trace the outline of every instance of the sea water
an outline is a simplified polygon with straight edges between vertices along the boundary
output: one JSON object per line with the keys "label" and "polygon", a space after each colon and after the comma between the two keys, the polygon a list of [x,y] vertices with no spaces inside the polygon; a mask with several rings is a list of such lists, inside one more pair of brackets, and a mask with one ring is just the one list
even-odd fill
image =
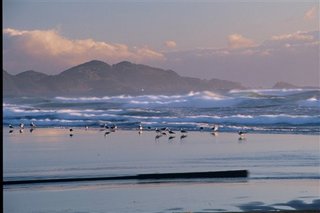
{"label": "sea water", "polygon": [[116,125],[123,129],[136,129],[140,123],[144,128],[159,128],[166,127],[173,129],[199,130],[199,127],[208,132],[214,124],[219,126],[219,131],[226,132],[245,131],[265,133],[284,133],[319,134],[320,116],[320,89],[270,89],[266,90],[233,90],[225,93],[203,92],[193,92],[183,95],[176,95],[168,96],[164,95],[120,96],[90,97],[66,97],[36,98],[32,97],[4,98],[3,109],[4,116],[3,121],[4,126],[12,125],[16,126],[20,123],[28,124],[33,121],[37,126],[48,127],[66,127],[75,126],[82,127],[86,126],[97,127],[104,125]]}

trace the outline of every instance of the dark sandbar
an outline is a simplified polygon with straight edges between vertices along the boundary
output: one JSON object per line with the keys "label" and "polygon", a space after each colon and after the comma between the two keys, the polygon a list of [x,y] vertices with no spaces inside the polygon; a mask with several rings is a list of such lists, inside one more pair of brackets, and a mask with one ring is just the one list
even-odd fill
{"label": "dark sandbar", "polygon": [[185,179],[208,178],[244,178],[248,177],[248,170],[234,170],[232,171],[220,171],[198,172],[174,173],[163,173],[145,174],[141,174],[130,176],[105,177],[100,177],[78,178],[74,178],[52,179],[22,180],[4,181],[3,184],[6,185],[28,184],[43,183],[48,183],[69,182],[92,181],[96,181],[119,180],[147,180],[178,179]]}

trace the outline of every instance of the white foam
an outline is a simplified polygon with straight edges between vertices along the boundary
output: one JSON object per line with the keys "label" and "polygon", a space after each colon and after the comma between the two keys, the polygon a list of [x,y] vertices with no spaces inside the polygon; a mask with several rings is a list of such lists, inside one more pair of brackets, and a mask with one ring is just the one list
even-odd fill
{"label": "white foam", "polygon": [[311,97],[313,98],[310,98],[306,100],[302,100],[297,103],[301,106],[312,107],[318,107],[320,111],[320,100],[315,97]]}
{"label": "white foam", "polygon": [[242,95],[249,94],[254,94],[261,95],[280,96],[285,96],[289,95],[302,93],[310,91],[320,91],[320,89],[305,89],[297,88],[295,89],[257,89],[239,90],[233,90],[229,91],[229,94],[244,94]]}
{"label": "white foam", "polygon": [[[32,119],[49,119],[43,122],[54,125],[65,122],[77,122],[80,120],[96,122],[102,121],[107,122],[123,122],[125,126],[138,122],[157,124],[192,125],[196,126],[199,125],[212,124],[242,126],[249,125],[254,126],[269,125],[302,125],[307,124],[316,125],[320,123],[320,116],[314,112],[320,108],[319,93],[317,90],[309,92],[301,89],[296,89],[292,90],[235,90],[225,94],[219,94],[207,91],[201,92],[192,92],[182,95],[174,95],[170,96],[164,95],[121,96],[89,97],[70,98],[68,97],[57,97],[44,103],[46,108],[41,108],[41,103],[36,103],[33,107],[34,100],[30,103],[27,101],[22,104],[13,104],[9,102],[3,102],[4,123],[17,123],[21,120],[29,121]],[[82,109],[87,103],[91,103],[92,108]],[[273,96],[259,96],[269,94],[277,95],[274,101]],[[290,106],[287,111],[286,105]],[[53,104],[51,109],[50,107],[51,102]],[[311,107],[310,112],[307,107]],[[276,111],[273,112],[273,106]]]}

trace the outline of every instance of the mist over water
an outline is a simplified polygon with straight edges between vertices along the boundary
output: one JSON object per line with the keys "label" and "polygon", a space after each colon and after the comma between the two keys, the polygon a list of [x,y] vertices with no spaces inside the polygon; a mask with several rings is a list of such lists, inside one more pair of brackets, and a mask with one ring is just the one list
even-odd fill
{"label": "mist over water", "polygon": [[22,122],[26,124],[33,122],[39,127],[83,127],[87,125],[91,127],[98,127],[103,124],[114,125],[124,129],[135,129],[141,123],[146,128],[152,128],[168,127],[172,129],[184,128],[190,131],[203,127],[205,131],[209,131],[213,124],[218,124],[221,132],[232,132],[242,129],[257,132],[310,134],[319,134],[320,116],[320,90],[312,89],[270,89],[268,90],[235,90],[225,93],[216,93],[207,91],[199,92],[192,92],[182,95],[153,95],[131,96],[124,95],[118,96],[92,97],[65,97],[43,98],[36,97],[5,98],[3,102],[3,125],[17,125]]}

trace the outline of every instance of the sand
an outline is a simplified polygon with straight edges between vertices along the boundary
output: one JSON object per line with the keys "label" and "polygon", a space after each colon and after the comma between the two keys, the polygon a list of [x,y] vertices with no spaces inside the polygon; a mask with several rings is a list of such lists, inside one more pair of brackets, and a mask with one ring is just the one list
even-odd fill
{"label": "sand", "polygon": [[110,175],[127,175],[158,172],[175,172],[244,169],[249,169],[250,177],[246,179],[229,180],[147,181],[106,181],[74,183],[42,184],[11,186],[4,186],[4,212],[46,212],[50,213],[91,212],[225,212],[244,212],[253,211],[260,212],[277,211],[286,212],[290,211],[301,212],[317,212],[320,208],[319,135],[286,135],[264,134],[249,134],[241,141],[236,133],[220,133],[214,136],[207,132],[189,132],[186,138],[180,139],[180,133],[176,133],[176,137],[170,140],[167,135],[156,139],[156,133],[144,131],[141,135],[136,131],[120,130],[114,133],[104,136],[104,131],[97,129],[84,130],[75,128],[71,137],[68,129],[51,128],[35,129],[31,134],[27,128],[22,134],[17,131],[9,133],[8,129],[4,129],[4,179],[63,177],[75,177]]}

